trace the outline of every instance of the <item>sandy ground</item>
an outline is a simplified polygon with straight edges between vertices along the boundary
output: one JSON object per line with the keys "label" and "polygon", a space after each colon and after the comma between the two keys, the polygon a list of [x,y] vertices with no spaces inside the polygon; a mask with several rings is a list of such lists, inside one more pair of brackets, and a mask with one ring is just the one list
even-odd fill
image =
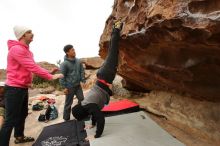
{"label": "sandy ground", "polygon": [[[65,99],[65,95],[56,95],[61,93],[60,92],[53,94],[39,94],[39,89],[35,89],[33,90],[29,90],[29,114],[26,120],[25,129],[25,135],[28,136],[34,137],[36,139],[40,134],[44,127],[47,126],[62,122],[64,121],[63,118],[63,111]],[[45,113],[46,109],[39,111],[32,111],[32,105],[33,105],[37,102],[39,102],[35,99],[42,96],[46,96],[46,97],[55,99],[56,101],[55,105],[58,111],[58,118],[54,120],[52,120],[46,123],[44,122],[40,122],[39,123],[38,118],[41,113]],[[31,146],[34,142],[25,143],[21,144],[15,144],[14,141],[15,140],[14,138],[13,131],[11,137],[10,142],[10,146]],[[77,99],[74,99],[73,104],[74,106],[77,102]],[[88,90],[83,92],[86,94]],[[70,119],[74,119],[72,115]]]}
{"label": "sandy ground", "polygon": [[[63,114],[63,109],[64,105],[65,97],[64,95],[60,95],[56,96],[55,94],[39,94],[38,95],[39,91],[35,89],[30,92],[29,107],[29,115],[26,120],[25,135],[34,137],[36,140],[39,135],[45,126],[47,126],[62,122],[63,122],[62,116]],[[178,129],[175,125],[176,124],[169,121],[168,121],[162,117],[159,117],[149,113],[147,113],[155,122],[172,135],[187,146],[212,146],[207,143],[200,140],[198,140],[194,138],[190,135],[184,132],[182,129]],[[56,104],[55,104],[58,110],[59,114],[58,118],[47,123],[42,122],[38,122],[38,118],[40,114],[45,112],[45,110],[39,111],[32,111],[32,105],[36,102],[35,98],[36,98],[41,96],[45,96],[49,98],[53,98],[56,100]],[[30,146],[34,143],[33,142],[21,144],[14,144],[14,142],[13,131],[12,134],[10,142],[10,146]],[[111,100],[116,100],[123,99],[120,97],[114,97],[116,98],[111,98]],[[77,103],[77,99],[74,99],[74,101],[73,105]],[[132,101],[136,101],[139,99],[135,99]],[[143,102],[140,106],[144,106]],[[71,119],[73,119],[72,115],[71,114]],[[83,92],[86,94],[87,91]]]}
{"label": "sandy ground", "polygon": [[[36,140],[39,135],[44,127],[50,125],[57,123],[63,122],[62,116],[63,114],[63,110],[65,98],[64,95],[56,96],[52,94],[39,94],[33,97],[30,97],[29,108],[29,114],[26,120],[25,135],[34,137]],[[59,114],[57,119],[50,121],[47,123],[38,121],[38,116],[39,118],[40,113],[44,113],[45,111],[45,109],[40,111],[32,111],[32,105],[37,101],[33,99],[41,96],[45,96],[49,98],[54,98],[56,101],[55,106],[57,107]],[[14,144],[14,142],[13,131],[12,133],[10,142],[10,146],[31,146],[33,143],[18,144]],[[73,118],[72,116],[71,118]]]}

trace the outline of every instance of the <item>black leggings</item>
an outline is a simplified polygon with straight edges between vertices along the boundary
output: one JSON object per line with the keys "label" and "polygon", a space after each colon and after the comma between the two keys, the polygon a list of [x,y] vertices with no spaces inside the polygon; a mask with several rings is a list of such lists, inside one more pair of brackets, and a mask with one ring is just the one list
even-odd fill
{"label": "black leggings", "polygon": [[118,47],[120,36],[120,30],[116,28],[113,28],[113,31],[111,35],[110,46],[109,44],[108,54],[103,64],[99,70],[98,70],[97,74],[97,78],[100,79],[104,80],[108,83],[112,84],[113,81],[116,75],[118,63],[118,54],[119,52]]}

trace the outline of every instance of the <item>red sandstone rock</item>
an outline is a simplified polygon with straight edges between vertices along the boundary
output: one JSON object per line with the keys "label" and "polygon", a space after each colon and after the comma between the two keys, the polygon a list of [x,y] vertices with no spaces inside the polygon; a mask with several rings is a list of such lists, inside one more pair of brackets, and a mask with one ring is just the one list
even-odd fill
{"label": "red sandstone rock", "polygon": [[81,58],[81,62],[85,64],[86,69],[96,69],[100,68],[103,62],[103,61],[104,60],[99,57],[91,57],[89,58]]}
{"label": "red sandstone rock", "polygon": [[220,1],[216,0],[204,0],[200,1],[196,0],[155,0],[151,1],[141,0],[130,0],[126,1],[122,0],[116,0],[114,4],[112,13],[106,22],[105,28],[100,40],[100,57],[105,58],[107,52],[113,20],[121,17],[124,21],[124,26],[121,32],[123,38],[120,42],[120,61],[118,73],[127,80],[147,89],[156,89],[173,91],[174,90],[180,93],[188,93],[195,97],[202,99],[213,101],[220,101],[220,17]]}

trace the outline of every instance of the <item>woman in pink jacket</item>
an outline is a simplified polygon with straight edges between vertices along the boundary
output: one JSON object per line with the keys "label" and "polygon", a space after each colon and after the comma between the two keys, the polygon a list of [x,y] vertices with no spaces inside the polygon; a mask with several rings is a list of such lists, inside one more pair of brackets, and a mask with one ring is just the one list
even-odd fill
{"label": "woman in pink jacket", "polygon": [[23,26],[14,26],[14,32],[16,37],[18,41],[12,40],[8,40],[8,46],[9,52],[8,50],[7,65],[7,76],[5,90],[5,106],[6,112],[5,117],[5,121],[0,132],[0,146],[8,146],[12,130],[14,129],[15,143],[20,143],[34,141],[34,138],[25,136],[24,133],[25,124],[25,120],[28,114],[28,88],[32,82],[32,74],[35,74],[39,76],[48,80],[61,78],[64,76],[61,74],[57,74],[53,75],[35,63],[32,52],[29,49],[29,45],[33,40],[33,36],[32,30],[28,28]]}

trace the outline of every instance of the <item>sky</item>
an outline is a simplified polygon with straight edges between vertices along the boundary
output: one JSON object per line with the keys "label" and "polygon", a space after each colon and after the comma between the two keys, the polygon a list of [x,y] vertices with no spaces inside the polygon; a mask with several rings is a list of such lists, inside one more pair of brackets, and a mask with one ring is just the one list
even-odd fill
{"label": "sky", "polygon": [[104,29],[105,22],[111,13],[114,0],[0,0],[0,69],[5,69],[7,64],[7,51],[8,53],[7,41],[16,39],[14,35],[13,28],[16,25],[22,25],[31,28],[34,35],[33,41],[30,45],[30,50],[34,53],[34,58],[36,62],[45,61],[56,64],[58,60],[64,61],[63,60],[64,55],[63,48],[66,44],[71,44],[74,46],[77,58],[87,57],[91,57],[98,56],[99,46],[99,40],[102,33]]}

